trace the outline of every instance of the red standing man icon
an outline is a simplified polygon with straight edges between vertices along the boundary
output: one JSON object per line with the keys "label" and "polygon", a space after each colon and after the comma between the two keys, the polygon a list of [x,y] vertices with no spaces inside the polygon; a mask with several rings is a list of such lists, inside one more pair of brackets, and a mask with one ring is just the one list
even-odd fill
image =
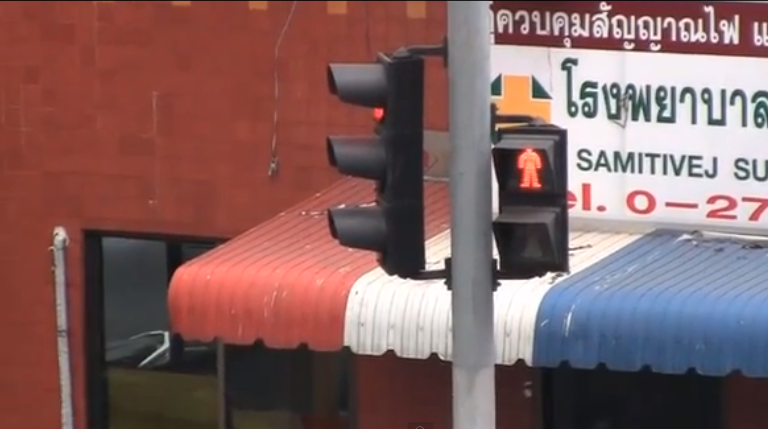
{"label": "red standing man icon", "polygon": [[526,149],[518,156],[517,167],[521,172],[520,188],[530,188],[537,189],[541,188],[541,184],[539,180],[539,171],[542,167],[541,158],[539,154],[531,149]]}

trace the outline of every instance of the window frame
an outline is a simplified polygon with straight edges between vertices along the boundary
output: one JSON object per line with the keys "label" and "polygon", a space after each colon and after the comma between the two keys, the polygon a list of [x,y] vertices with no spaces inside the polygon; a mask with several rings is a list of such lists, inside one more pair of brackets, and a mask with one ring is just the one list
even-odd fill
{"label": "window frame", "polygon": [[[182,249],[185,244],[210,246],[212,248],[224,242],[224,239],[216,238],[175,236],[152,234],[130,233],[115,231],[82,230],[82,259],[84,300],[83,311],[84,357],[85,371],[86,427],[90,429],[110,429],[109,383],[107,373],[109,367],[106,361],[105,314],[104,300],[105,296],[104,281],[104,255],[103,238],[121,238],[159,241],[165,244],[166,258],[166,270],[168,285],[174,272],[185,260]],[[184,359],[184,341],[180,336],[172,333],[169,349],[171,367],[180,359]]]}

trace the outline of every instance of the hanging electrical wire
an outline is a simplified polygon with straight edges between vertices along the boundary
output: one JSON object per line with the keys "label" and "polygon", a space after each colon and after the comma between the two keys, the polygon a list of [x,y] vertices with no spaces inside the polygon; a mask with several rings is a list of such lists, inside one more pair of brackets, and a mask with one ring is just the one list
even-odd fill
{"label": "hanging electrical wire", "polygon": [[268,176],[273,177],[278,174],[279,166],[277,139],[279,104],[279,68],[278,63],[280,56],[280,49],[285,36],[289,28],[299,0],[294,0],[280,32],[275,45],[273,62],[274,66],[274,97],[273,120],[273,128],[270,152],[270,160],[268,170]]}

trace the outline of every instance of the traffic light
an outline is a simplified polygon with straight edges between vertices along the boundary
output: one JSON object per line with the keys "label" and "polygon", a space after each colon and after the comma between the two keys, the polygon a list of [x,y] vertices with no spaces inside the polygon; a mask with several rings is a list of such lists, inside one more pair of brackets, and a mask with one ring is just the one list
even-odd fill
{"label": "traffic light", "polygon": [[493,230],[499,253],[499,265],[500,277],[521,279],[539,277],[549,272],[569,272],[567,184],[567,131],[551,125],[522,125],[499,129],[497,142],[493,149],[493,160],[498,181],[499,213],[493,223]]}
{"label": "traffic light", "polygon": [[423,186],[423,114],[424,92],[424,59],[404,52],[399,52],[391,56],[379,54],[376,62],[361,64],[329,64],[327,71],[328,86],[331,93],[347,104],[375,109],[375,129],[368,136],[328,136],[327,141],[328,162],[342,174],[375,181],[376,201],[370,206],[332,208],[327,212],[331,235],[343,246],[377,252],[379,264],[387,274],[410,278],[425,268]]}

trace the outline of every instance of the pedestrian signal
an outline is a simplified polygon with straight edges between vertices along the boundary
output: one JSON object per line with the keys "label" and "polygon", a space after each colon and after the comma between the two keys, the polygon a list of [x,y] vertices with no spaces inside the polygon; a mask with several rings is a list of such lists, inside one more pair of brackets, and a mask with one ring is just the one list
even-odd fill
{"label": "pedestrian signal", "polygon": [[569,267],[568,242],[567,185],[567,131],[553,126],[527,125],[499,129],[497,143],[493,149],[493,157],[498,183],[499,214],[493,222],[493,229],[499,253],[499,270],[502,277],[523,279],[541,276],[549,272],[567,272]]}

